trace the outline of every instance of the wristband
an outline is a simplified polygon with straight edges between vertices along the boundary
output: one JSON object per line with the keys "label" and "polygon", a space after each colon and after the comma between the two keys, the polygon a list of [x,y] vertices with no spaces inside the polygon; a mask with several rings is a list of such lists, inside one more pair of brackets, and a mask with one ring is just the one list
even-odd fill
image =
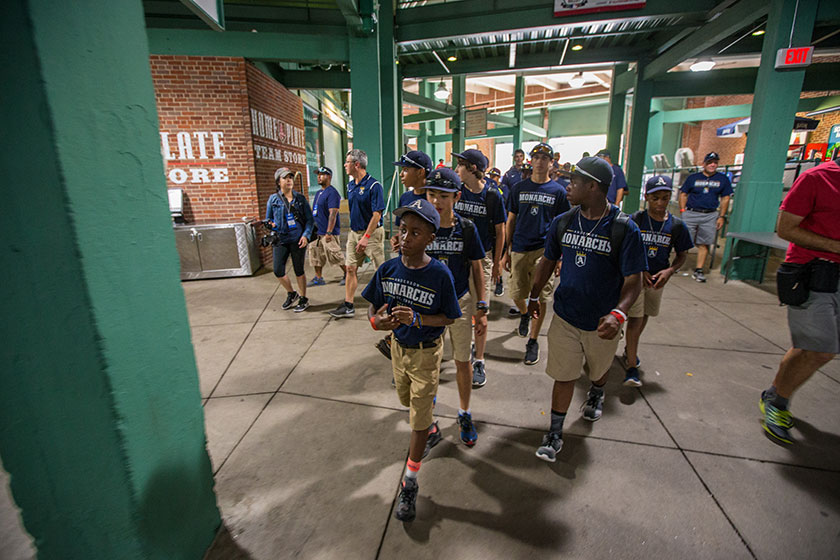
{"label": "wristband", "polygon": [[408,326],[412,328],[415,324],[417,320],[418,314],[416,311],[413,311],[412,321],[411,322]]}
{"label": "wristband", "polygon": [[622,324],[627,320],[627,316],[624,312],[617,308],[610,311],[611,316],[612,315],[618,320],[620,324]]}
{"label": "wristband", "polygon": [[364,238],[368,238],[368,240],[371,236],[370,234],[366,233],[364,234]]}
{"label": "wristband", "polygon": [[483,300],[481,300],[477,302],[477,306],[478,305],[488,306],[488,302]]}
{"label": "wristband", "polygon": [[378,329],[375,323],[375,316],[371,316],[369,319],[370,321],[371,327],[372,325],[373,330],[378,330]]}
{"label": "wristband", "polygon": [[528,300],[528,302],[538,302],[540,301],[539,297],[533,298],[532,299],[529,295]]}
{"label": "wristband", "polygon": [[685,208],[681,208],[680,211],[680,213],[682,213],[686,211],[686,209]]}
{"label": "wristband", "polygon": [[417,312],[415,312],[416,317],[417,321],[417,328],[419,329],[423,327],[422,322],[422,316]]}

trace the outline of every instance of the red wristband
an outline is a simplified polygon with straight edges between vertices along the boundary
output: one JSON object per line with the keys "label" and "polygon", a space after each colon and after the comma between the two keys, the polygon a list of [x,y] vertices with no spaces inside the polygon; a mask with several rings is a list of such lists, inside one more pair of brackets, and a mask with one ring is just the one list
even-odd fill
{"label": "red wristband", "polygon": [[375,323],[375,318],[376,317],[372,316],[368,319],[370,320],[371,327],[372,325],[373,330],[378,330],[378,329]]}
{"label": "red wristband", "polygon": [[625,317],[616,311],[614,310],[609,313],[613,316],[618,320],[619,324],[623,324],[625,321]]}
{"label": "red wristband", "polygon": [[370,234],[366,233],[364,234],[364,238],[370,238],[371,236]]}

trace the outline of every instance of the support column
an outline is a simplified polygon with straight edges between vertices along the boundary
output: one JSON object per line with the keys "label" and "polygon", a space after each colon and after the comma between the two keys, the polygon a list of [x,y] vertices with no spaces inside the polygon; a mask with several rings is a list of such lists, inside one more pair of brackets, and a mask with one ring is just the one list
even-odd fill
{"label": "support column", "polygon": [[664,113],[661,100],[652,100],[648,124],[648,134],[646,142],[645,155],[643,163],[643,168],[653,169],[653,161],[652,156],[662,152],[664,126]]}
{"label": "support column", "polygon": [[382,170],[379,178],[385,190],[385,200],[390,202],[386,211],[392,212],[395,208],[403,187],[397,177],[399,168],[393,165],[403,153],[402,143],[401,100],[399,92],[400,83],[396,61],[396,50],[394,34],[394,0],[386,0],[379,3],[379,15],[378,24],[380,89],[382,113],[381,122]]}
{"label": "support column", "polygon": [[[461,153],[465,148],[465,107],[466,101],[465,97],[466,93],[465,75],[457,75],[452,77],[452,99],[451,103],[456,107],[458,112],[451,118],[452,140],[452,152],[457,153]],[[452,157],[448,153],[444,159]]]}
{"label": "support column", "polygon": [[615,77],[625,72],[629,69],[627,64],[614,65],[613,72],[613,77],[611,85],[610,98],[608,110],[608,119],[606,148],[612,155],[613,160],[618,164],[620,160],[621,137],[624,123],[626,103],[626,95],[624,92],[620,93],[615,92],[616,81]]}
{"label": "support column", "polygon": [[630,191],[624,198],[623,209],[626,213],[635,212],[639,207],[642,179],[645,160],[653,85],[651,81],[642,79],[643,71],[643,64],[639,61],[631,109],[630,133],[627,145],[627,153],[625,174]]}
{"label": "support column", "polygon": [[513,150],[522,148],[524,119],[524,106],[525,88],[524,77],[517,74],[515,82],[515,97],[514,114],[517,124],[516,123],[513,139]]}
{"label": "support column", "polygon": [[366,151],[368,157],[367,171],[387,188],[383,178],[383,112],[382,93],[379,87],[381,76],[378,32],[374,30],[371,34],[362,37],[352,34],[348,37],[351,74],[351,115],[353,123],[353,148]]}
{"label": "support column", "polygon": [[[795,10],[797,11],[793,37],[793,47],[810,44],[818,2],[799,2],[796,10],[797,0],[771,0],[771,6],[766,27],[760,65],[757,77],[744,164],[734,203],[730,232],[774,232],[783,191],[782,180],[787,149],[794,119],[800,97],[805,70],[777,72],[774,68],[777,49],[788,46]],[[734,262],[733,278],[761,280],[762,266],[759,259],[742,259]],[[736,252],[740,256],[756,253],[759,248],[739,241]],[[724,258],[725,263],[731,251],[731,243],[727,242]]]}
{"label": "support column", "polygon": [[0,162],[10,188],[4,192],[4,217],[0,222],[0,265],[11,273],[4,278],[2,301],[0,400],[0,451],[25,526],[37,544],[39,558],[102,559],[202,558],[220,524],[205,437],[201,399],[166,192],[142,3],[130,0],[90,3],[8,0],[0,20],[0,50],[6,72],[0,115],[3,123]]}

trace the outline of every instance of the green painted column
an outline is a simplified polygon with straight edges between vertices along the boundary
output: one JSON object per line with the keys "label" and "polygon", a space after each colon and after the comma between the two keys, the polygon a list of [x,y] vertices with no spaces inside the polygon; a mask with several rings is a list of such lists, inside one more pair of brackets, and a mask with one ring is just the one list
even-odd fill
{"label": "green painted column", "polygon": [[202,558],[220,524],[205,436],[198,379],[167,200],[142,3],[130,0],[90,3],[13,0],[5,1],[0,30],[5,75],[1,105],[3,150],[0,159],[6,184],[1,232],[0,262],[3,268],[0,386],[0,453],[27,531],[35,538],[39,559],[143,559]]}
{"label": "green painted column", "polygon": [[615,93],[615,77],[628,70],[628,64],[620,64],[613,67],[613,80],[612,80],[608,113],[607,135],[606,148],[611,153],[615,162],[619,162],[621,142],[621,137],[623,132],[626,104],[626,93]]}
{"label": "green painted column", "polygon": [[661,100],[653,99],[651,102],[651,110],[649,114],[648,131],[645,150],[645,155],[642,168],[653,169],[653,160],[651,156],[655,154],[661,153],[663,140],[664,126],[664,113]]}
{"label": "green painted column", "polygon": [[384,189],[389,188],[383,178],[383,107],[380,83],[380,47],[378,33],[374,32],[363,37],[351,34],[348,38],[350,59],[351,99],[351,116],[353,124],[353,148],[366,151],[368,157],[367,172],[382,182]]}
{"label": "green painted column", "polygon": [[382,173],[378,176],[385,190],[386,201],[390,198],[389,213],[395,209],[403,188],[397,176],[400,169],[393,165],[403,153],[402,140],[401,99],[399,90],[401,86],[396,61],[396,47],[394,35],[394,0],[380,1],[378,24],[380,89],[382,114],[381,119]]}
{"label": "green painted column", "polygon": [[639,209],[641,187],[647,143],[653,85],[652,81],[640,79],[643,74],[643,66],[641,61],[637,68],[637,77],[632,100],[630,131],[627,147],[627,152],[625,173],[630,192],[624,197],[623,210],[629,214]]}
{"label": "green painted column", "polygon": [[[431,157],[433,157],[430,150],[430,145],[427,141],[429,135],[431,122],[423,122],[419,124],[419,132],[417,142],[418,150],[425,152]],[[421,80],[418,86],[419,95],[426,95],[427,85],[426,80]],[[433,158],[433,162],[436,163]]]}
{"label": "green painted column", "polygon": [[[751,120],[742,175],[737,189],[729,231],[738,232],[774,232],[783,191],[782,182],[785,160],[794,118],[799,102],[805,71],[778,71],[774,69],[776,53],[779,48],[787,47],[797,2],[793,0],[770,0],[771,2],[751,113]],[[804,46],[810,44],[818,2],[799,2],[793,36],[793,46]],[[733,278],[761,280],[762,265],[759,259],[743,259],[735,262]],[[740,241],[736,250],[739,256],[755,254],[760,248]],[[731,253],[731,242],[727,242],[724,263]]]}
{"label": "green painted column", "polygon": [[[452,140],[452,152],[457,153],[461,153],[465,148],[465,116],[466,94],[466,79],[465,75],[457,75],[452,77],[452,98],[451,103],[457,108],[458,112],[451,118]],[[445,160],[451,160],[451,155],[447,153],[444,157]]]}
{"label": "green painted column", "polygon": [[521,75],[517,75],[515,81],[514,117],[517,123],[515,129],[513,139],[513,149],[515,150],[522,147],[522,142],[524,138],[523,124],[524,122],[524,108],[525,88],[524,77]]}

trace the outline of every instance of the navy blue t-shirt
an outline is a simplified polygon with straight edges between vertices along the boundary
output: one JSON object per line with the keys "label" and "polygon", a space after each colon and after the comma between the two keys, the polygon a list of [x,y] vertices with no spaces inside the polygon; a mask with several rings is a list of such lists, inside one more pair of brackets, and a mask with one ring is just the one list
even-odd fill
{"label": "navy blue t-shirt", "polygon": [[509,211],[517,216],[512,243],[512,250],[516,252],[524,252],[538,249],[544,246],[546,234],[549,225],[555,217],[569,210],[570,206],[566,198],[566,189],[555,181],[539,184],[534,183],[530,178],[516,184],[510,194],[510,204]]}
{"label": "navy blue t-shirt", "polygon": [[616,164],[612,164],[612,168],[614,173],[613,178],[607,193],[607,200],[614,205],[617,197],[617,191],[620,189],[627,191],[629,191],[625,176],[621,167]]}
{"label": "navy blue t-shirt", "polygon": [[[366,230],[374,212],[383,212],[385,208],[384,191],[380,183],[367,173],[358,185],[352,178],[348,185],[348,199],[350,214],[350,226],[352,231],[361,231]],[[381,216],[378,225],[382,225]]]}
{"label": "navy blue t-shirt", "polygon": [[294,191],[293,199],[291,203],[280,193],[275,193],[270,196],[267,204],[265,220],[275,223],[274,231],[278,231],[280,243],[297,243],[301,237],[311,238],[314,222],[312,211],[306,197]]}
{"label": "navy blue t-shirt", "polygon": [[618,304],[624,277],[641,272],[647,269],[644,247],[638,226],[632,220],[628,220],[628,227],[619,256],[619,268],[611,258],[610,234],[612,223],[620,210],[612,205],[610,211],[596,228],[597,220],[589,220],[580,215],[580,223],[577,218],[571,221],[561,241],[556,235],[558,216],[551,224],[545,244],[545,258],[554,261],[562,259],[563,263],[554,299],[554,310],[561,318],[581,330],[596,331],[600,317],[606,316]]}
{"label": "navy blue t-shirt", "polygon": [[733,195],[733,191],[730,180],[723,174],[718,172],[714,173],[711,177],[707,177],[702,171],[691,175],[686,179],[680,190],[680,191],[688,194],[687,205],[687,209],[701,209],[714,210],[718,208],[719,204],[719,198]]}
{"label": "navy blue t-shirt", "polygon": [[501,183],[507,186],[508,190],[512,190],[514,186],[522,180],[522,171],[513,166],[503,175]]}
{"label": "navy blue t-shirt", "polygon": [[467,243],[467,238],[464,234],[461,218],[456,213],[453,227],[438,229],[435,240],[426,248],[427,254],[447,265],[453,275],[456,294],[459,299],[469,290],[469,280],[471,268],[471,261],[484,259],[485,253],[484,249],[474,223],[469,223],[468,227],[472,228],[473,232],[470,243]]}
{"label": "navy blue t-shirt", "polygon": [[[487,250],[493,250],[495,238],[495,225],[504,223],[506,218],[504,202],[499,194],[497,189],[493,189],[489,184],[486,184],[480,193],[473,193],[463,184],[461,188],[461,196],[454,208],[457,213],[468,218],[474,222],[479,234],[482,246]],[[487,201],[492,197],[496,203]]]}
{"label": "navy blue t-shirt", "polygon": [[[402,257],[398,256],[382,264],[362,293],[363,297],[377,309],[387,303],[389,310],[397,306],[408,306],[423,315],[444,314],[447,318],[456,319],[462,314],[455,291],[453,277],[448,267],[434,258],[422,269],[411,269],[402,264]],[[444,333],[445,327],[411,327],[402,324],[393,331],[397,340],[406,345],[414,345],[435,340]]]}
{"label": "navy blue t-shirt", "polygon": [[676,238],[672,234],[673,230],[676,223],[682,223],[679,219],[675,218],[669,213],[664,223],[651,218],[647,211],[639,211],[632,215],[633,221],[639,226],[646,253],[649,273],[654,274],[670,267],[670,255],[672,247],[677,253],[689,250],[694,246],[687,227],[678,228]]}
{"label": "navy blue t-shirt", "polygon": [[341,198],[337,190],[331,185],[316,192],[313,199],[313,214],[318,230],[318,235],[324,235],[329,234],[336,235],[340,235],[340,216],[336,214],[334,228],[332,232],[327,231],[329,220],[329,210],[334,208],[339,209]]}
{"label": "navy blue t-shirt", "polygon": [[[410,205],[413,202],[419,199],[426,199],[425,194],[419,195],[412,189],[404,192],[400,197],[398,205],[398,208]],[[395,220],[395,225],[399,226],[401,222],[400,217],[396,215]]]}

